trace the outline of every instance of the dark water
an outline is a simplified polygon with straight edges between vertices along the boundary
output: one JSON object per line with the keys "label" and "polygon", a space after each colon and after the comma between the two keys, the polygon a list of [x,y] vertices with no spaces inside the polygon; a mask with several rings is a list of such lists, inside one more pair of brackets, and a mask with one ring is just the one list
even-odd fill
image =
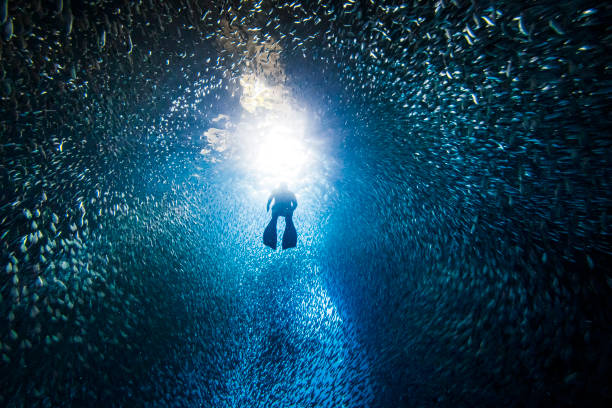
{"label": "dark water", "polygon": [[[203,407],[488,407],[609,406],[612,350],[612,253],[610,216],[612,199],[611,74],[612,8],[604,2],[574,1],[489,2],[449,1],[384,2],[359,0],[341,2],[201,1],[43,1],[0,3],[0,140],[1,180],[0,405],[10,407],[152,406]],[[299,198],[294,220],[299,233],[297,249],[273,252],[262,244],[267,194],[283,179]]]}

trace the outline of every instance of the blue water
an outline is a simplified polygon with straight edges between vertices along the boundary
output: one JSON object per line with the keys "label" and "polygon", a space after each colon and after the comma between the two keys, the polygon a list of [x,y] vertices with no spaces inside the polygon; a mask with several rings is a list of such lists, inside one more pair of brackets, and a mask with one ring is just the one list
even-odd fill
{"label": "blue water", "polygon": [[[610,6],[589,1],[480,4],[460,1],[402,3],[361,1],[272,2],[149,2],[3,2],[0,6],[0,183],[0,407],[574,407],[610,405],[611,307],[612,292],[610,222],[612,180],[609,95]],[[262,235],[270,216],[265,207],[269,193],[285,180],[299,201],[293,218],[298,232],[297,248],[275,251],[263,245]],[[285,226],[278,224],[279,243]]]}

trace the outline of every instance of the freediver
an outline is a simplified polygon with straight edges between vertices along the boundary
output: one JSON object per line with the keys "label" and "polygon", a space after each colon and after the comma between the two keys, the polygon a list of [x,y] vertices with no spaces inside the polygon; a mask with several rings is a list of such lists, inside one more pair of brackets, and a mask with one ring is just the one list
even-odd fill
{"label": "freediver", "polygon": [[285,217],[285,228],[282,239],[282,249],[286,249],[296,247],[297,243],[297,233],[292,218],[294,210],[297,208],[297,200],[295,194],[288,190],[287,183],[283,182],[272,192],[267,202],[267,213],[270,209],[270,204],[274,201],[272,208],[272,218],[265,229],[263,237],[264,244],[276,250],[277,245],[277,221],[279,216]]}

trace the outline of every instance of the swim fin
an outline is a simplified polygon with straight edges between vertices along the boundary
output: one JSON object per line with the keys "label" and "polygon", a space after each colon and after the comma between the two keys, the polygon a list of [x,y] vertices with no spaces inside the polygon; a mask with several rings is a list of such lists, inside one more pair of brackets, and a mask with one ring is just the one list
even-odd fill
{"label": "swim fin", "polygon": [[270,221],[265,229],[263,236],[263,243],[268,246],[275,250],[277,247],[277,221],[278,217],[273,217]]}
{"label": "swim fin", "polygon": [[286,222],[285,228],[282,239],[282,249],[287,249],[296,247],[297,243],[297,232],[295,228],[294,224],[292,220],[292,216],[285,217],[285,224]]}

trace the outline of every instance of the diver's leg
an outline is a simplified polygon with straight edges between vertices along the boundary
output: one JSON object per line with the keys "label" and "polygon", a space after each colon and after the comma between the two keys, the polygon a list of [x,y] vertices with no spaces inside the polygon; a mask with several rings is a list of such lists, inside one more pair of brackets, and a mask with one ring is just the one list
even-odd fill
{"label": "diver's leg", "polygon": [[286,249],[296,247],[297,243],[297,234],[292,218],[292,214],[290,211],[285,217],[285,229],[283,234],[282,243],[282,249]]}
{"label": "diver's leg", "polygon": [[272,218],[268,224],[264,231],[263,240],[264,244],[272,248],[272,249],[276,249],[277,245],[277,226],[278,214],[273,212]]}

